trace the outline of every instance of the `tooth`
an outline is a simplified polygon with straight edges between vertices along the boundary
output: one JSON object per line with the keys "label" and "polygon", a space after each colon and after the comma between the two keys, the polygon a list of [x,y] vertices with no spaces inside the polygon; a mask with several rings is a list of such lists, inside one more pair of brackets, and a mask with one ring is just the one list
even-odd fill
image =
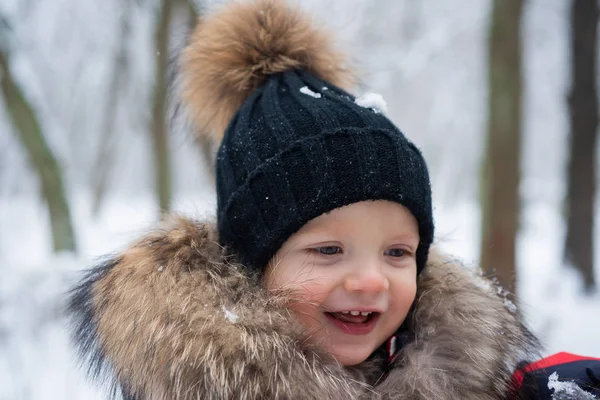
{"label": "tooth", "polygon": [[353,316],[357,316],[361,313],[358,311],[350,311],[350,314]]}
{"label": "tooth", "polygon": [[361,312],[362,317],[363,316],[367,316],[371,314],[371,312]]}
{"label": "tooth", "polygon": [[343,311],[340,313],[345,314],[349,314],[349,311]]}

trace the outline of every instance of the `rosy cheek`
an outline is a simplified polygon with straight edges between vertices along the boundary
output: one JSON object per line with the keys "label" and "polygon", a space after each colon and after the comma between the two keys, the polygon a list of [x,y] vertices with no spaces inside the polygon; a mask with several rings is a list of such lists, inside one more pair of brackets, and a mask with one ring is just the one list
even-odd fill
{"label": "rosy cheek", "polygon": [[289,289],[295,285],[292,279],[290,279],[287,269],[280,265],[278,265],[277,268],[270,267],[263,279],[263,283],[264,287],[270,290]]}
{"label": "rosy cheek", "polygon": [[319,317],[320,311],[317,305],[311,302],[304,299],[300,300],[296,299],[290,304],[290,308],[300,323],[306,328],[313,331],[315,326],[320,325],[320,319]]}

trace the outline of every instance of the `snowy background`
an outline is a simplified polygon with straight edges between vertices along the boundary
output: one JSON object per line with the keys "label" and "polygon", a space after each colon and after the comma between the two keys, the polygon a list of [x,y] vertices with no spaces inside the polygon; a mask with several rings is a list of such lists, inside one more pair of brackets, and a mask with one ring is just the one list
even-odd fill
{"label": "snowy background", "polygon": [[[149,129],[150,98],[153,75],[153,29],[155,9],[152,1],[130,1],[131,28],[125,37],[117,29],[125,0],[82,1],[72,0],[0,0],[0,12],[11,21],[12,70],[36,107],[47,137],[64,170],[77,238],[78,254],[53,254],[47,212],[40,198],[37,179],[9,123],[4,104],[0,103],[0,400],[103,398],[97,388],[89,386],[77,364],[68,340],[63,313],[65,291],[97,257],[120,249],[151,226],[159,213],[152,187]],[[391,118],[422,148],[432,173],[438,241],[449,251],[473,265],[477,264],[479,241],[478,177],[487,115],[486,50],[490,0],[351,0],[304,0],[299,3],[337,35],[354,58],[363,79],[360,89],[381,93],[387,101]],[[519,306],[546,345],[547,353],[566,351],[600,357],[600,295],[581,296],[581,281],[562,259],[565,230],[562,215],[566,170],[568,123],[566,100],[569,78],[568,49],[570,0],[527,0],[524,12],[524,90],[523,210],[518,247]],[[129,60],[127,80],[119,95],[110,194],[98,215],[92,214],[90,186],[96,150],[103,132],[103,110],[115,52],[124,42]],[[216,198],[197,150],[186,133],[172,136],[175,209],[193,217],[212,216]],[[181,43],[185,30],[175,27],[172,40]],[[596,260],[596,278],[600,282],[600,259]],[[595,241],[600,249],[600,233]]]}

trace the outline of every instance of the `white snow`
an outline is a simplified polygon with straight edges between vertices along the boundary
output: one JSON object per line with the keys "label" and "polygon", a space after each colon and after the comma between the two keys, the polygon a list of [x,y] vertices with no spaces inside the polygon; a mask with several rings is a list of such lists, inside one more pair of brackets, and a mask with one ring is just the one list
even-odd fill
{"label": "white snow", "polygon": [[381,94],[371,92],[367,92],[361,96],[356,98],[355,103],[362,107],[371,109],[377,112],[388,113],[387,103]]}
{"label": "white snow", "polygon": [[223,305],[222,309],[224,313],[226,318],[232,323],[236,323],[239,318],[239,316],[235,313],[231,311],[224,306]]}
{"label": "white snow", "polygon": [[506,308],[513,314],[517,312],[517,307],[513,302],[506,298],[503,300]]}
{"label": "white snow", "polygon": [[302,93],[318,99],[321,98],[321,94],[319,93],[314,92],[309,88],[306,86],[304,86],[300,88],[300,92]]}
{"label": "white snow", "polygon": [[559,377],[556,371],[550,375],[547,385],[549,389],[553,390],[552,398],[558,400],[576,399],[581,400],[593,400],[597,397],[593,395],[582,390],[575,382],[571,381],[559,381]]}

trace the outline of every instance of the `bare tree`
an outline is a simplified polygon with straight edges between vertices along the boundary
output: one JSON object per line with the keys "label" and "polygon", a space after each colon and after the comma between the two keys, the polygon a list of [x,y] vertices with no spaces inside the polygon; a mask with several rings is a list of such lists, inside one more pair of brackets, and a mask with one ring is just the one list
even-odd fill
{"label": "bare tree", "polygon": [[516,237],[518,226],[520,204],[518,191],[520,178],[521,86],[521,55],[520,32],[522,9],[522,0],[494,0],[489,39],[488,77],[489,83],[489,103],[488,134],[482,180],[482,226],[481,263],[488,273],[495,275],[504,288],[516,293]]}
{"label": "bare tree", "polygon": [[571,15],[571,51],[572,85],[568,101],[569,106],[571,131],[570,140],[570,157],[568,169],[567,220],[567,232],[565,248],[565,257],[582,274],[586,291],[592,291],[595,285],[593,262],[594,258],[594,204],[596,185],[596,154],[598,119],[598,105],[596,85],[596,72],[598,5],[596,0],[577,0],[572,2]]}
{"label": "bare tree", "polygon": [[[214,135],[199,134],[195,131],[194,139],[198,146],[208,174],[210,179],[214,182],[215,178],[215,169],[216,153],[219,143],[216,143],[210,138]],[[177,4],[187,15],[187,21],[188,35],[192,32],[198,22],[200,17],[202,14],[202,8],[191,0],[180,0]]]}
{"label": "bare tree", "polygon": [[107,90],[107,100],[105,105],[101,139],[95,163],[93,179],[93,198],[92,209],[94,214],[98,214],[100,210],[105,197],[108,184],[114,162],[113,158],[115,154],[115,126],[119,101],[119,94],[123,92],[121,89],[126,81],[126,74],[128,70],[129,61],[127,51],[127,39],[131,30],[131,22],[130,18],[131,0],[122,1],[122,6],[117,37],[118,39],[118,48],[114,60],[112,73]]}
{"label": "bare tree", "polygon": [[194,28],[196,24],[201,13],[201,10],[199,6],[195,4],[193,0],[181,0],[184,4],[185,7],[187,7],[189,15],[189,21],[188,25],[190,29]]}
{"label": "bare tree", "polygon": [[171,169],[170,164],[168,135],[166,122],[167,108],[166,110],[167,88],[167,73],[169,57],[169,36],[171,19],[172,5],[170,0],[162,0],[159,12],[158,22],[155,36],[156,52],[156,77],[153,97],[152,118],[152,136],[155,161],[154,165],[156,182],[155,187],[158,195],[160,211],[165,212],[169,211],[171,199]]}
{"label": "bare tree", "polygon": [[52,232],[54,251],[76,251],[75,237],[71,220],[69,206],[65,193],[60,166],[47,143],[43,134],[35,112],[21,89],[16,82],[9,67],[8,52],[0,48],[0,84],[3,96],[8,108],[8,112],[19,139],[26,151],[40,181],[41,193],[48,207]]}

